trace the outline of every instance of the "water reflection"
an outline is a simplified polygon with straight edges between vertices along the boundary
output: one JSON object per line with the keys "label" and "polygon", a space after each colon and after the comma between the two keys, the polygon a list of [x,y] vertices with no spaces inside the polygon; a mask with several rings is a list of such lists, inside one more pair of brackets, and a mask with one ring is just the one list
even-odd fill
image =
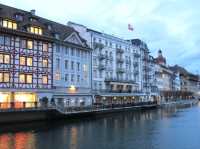
{"label": "water reflection", "polygon": [[[95,117],[88,119],[84,119],[80,121],[70,122],[63,121],[51,123],[53,122],[20,125],[22,126],[15,129],[7,127],[1,126],[0,129],[1,134],[0,137],[0,149],[71,149],[132,149],[136,148],[145,149],[168,149],[170,144],[170,149],[175,149],[179,148],[183,149],[189,147],[196,147],[200,146],[198,139],[200,136],[196,129],[200,128],[195,122],[200,122],[200,117],[193,118],[199,114],[200,108],[196,107],[181,110],[174,107],[163,110],[139,111],[135,111],[102,116]],[[194,139],[188,139],[187,135],[188,135]],[[188,132],[185,136],[183,132]],[[179,138],[183,139],[181,142]],[[198,138],[196,141],[195,138]]]}

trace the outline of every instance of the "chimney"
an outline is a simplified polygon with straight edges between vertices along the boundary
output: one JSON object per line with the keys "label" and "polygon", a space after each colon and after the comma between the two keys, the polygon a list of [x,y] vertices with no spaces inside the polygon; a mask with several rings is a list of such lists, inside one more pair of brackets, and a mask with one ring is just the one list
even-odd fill
{"label": "chimney", "polygon": [[30,10],[30,13],[33,15],[35,15],[36,10],[35,9],[31,9],[33,10]]}

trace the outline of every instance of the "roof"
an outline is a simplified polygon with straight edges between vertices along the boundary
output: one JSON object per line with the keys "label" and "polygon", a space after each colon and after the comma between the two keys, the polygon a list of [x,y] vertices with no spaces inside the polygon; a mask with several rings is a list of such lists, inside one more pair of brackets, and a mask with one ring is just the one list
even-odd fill
{"label": "roof", "polygon": [[[78,35],[81,41],[81,43],[82,41],[87,48],[86,40],[81,37],[78,32],[71,27],[43,18],[31,13],[31,12],[26,11],[8,6],[1,4],[0,5],[0,18],[9,19],[10,19],[17,22],[18,26],[17,30],[23,31],[27,31],[26,27],[30,25],[38,26],[42,28],[43,30],[43,35],[46,36],[54,38],[57,33],[59,36],[59,40],[64,41],[65,38],[69,36],[74,32]],[[16,14],[23,16],[23,20],[20,20],[16,18]],[[30,20],[33,19],[32,21]]]}

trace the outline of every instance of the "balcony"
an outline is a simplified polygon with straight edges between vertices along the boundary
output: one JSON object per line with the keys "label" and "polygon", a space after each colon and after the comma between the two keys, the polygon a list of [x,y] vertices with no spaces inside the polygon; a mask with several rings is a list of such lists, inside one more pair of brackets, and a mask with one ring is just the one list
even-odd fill
{"label": "balcony", "polygon": [[101,64],[99,64],[98,68],[100,71],[105,70],[106,66],[105,68],[105,65]]}
{"label": "balcony", "polygon": [[147,66],[144,66],[143,69],[145,71],[149,71],[147,72],[151,71],[151,68]]}
{"label": "balcony", "polygon": [[120,48],[117,48],[116,52],[119,53],[124,53],[124,50]]}
{"label": "balcony", "polygon": [[124,63],[124,59],[121,57],[117,57],[117,63]]}
{"label": "balcony", "polygon": [[103,54],[100,53],[98,57],[100,61],[101,60],[102,60],[106,58],[106,56],[107,55]]}
{"label": "balcony", "polygon": [[125,73],[125,69],[123,68],[119,68],[121,67],[117,68],[117,73]]}
{"label": "balcony", "polygon": [[94,49],[98,49],[96,48],[103,49],[104,47],[105,46],[101,43],[97,43],[96,41],[93,45]]}
{"label": "balcony", "polygon": [[116,78],[108,77],[106,79],[105,77],[105,82],[113,82],[126,83],[131,84],[135,84],[137,83],[133,80],[128,80]]}

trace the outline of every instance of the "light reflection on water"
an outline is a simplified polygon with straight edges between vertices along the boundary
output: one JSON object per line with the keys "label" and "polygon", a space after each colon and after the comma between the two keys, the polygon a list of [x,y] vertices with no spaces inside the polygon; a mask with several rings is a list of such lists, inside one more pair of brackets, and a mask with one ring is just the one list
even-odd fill
{"label": "light reflection on water", "polygon": [[138,111],[119,113],[87,119],[80,120],[69,122],[45,122],[29,124],[5,126],[0,126],[0,149],[72,149],[142,149],[196,149],[200,147],[200,106],[195,106],[195,107],[180,109],[174,108],[170,108],[162,110]]}

